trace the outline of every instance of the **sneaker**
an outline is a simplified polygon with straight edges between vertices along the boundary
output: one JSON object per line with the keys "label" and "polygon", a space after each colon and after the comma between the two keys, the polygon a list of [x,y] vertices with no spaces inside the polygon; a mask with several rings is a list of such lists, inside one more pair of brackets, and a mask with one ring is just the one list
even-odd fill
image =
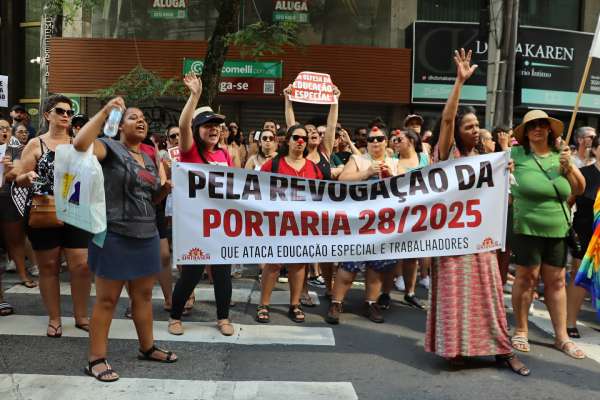
{"label": "sneaker", "polygon": [[342,305],[341,303],[337,302],[332,302],[330,306],[327,314],[325,318],[325,321],[330,324],[338,324],[339,322],[339,317],[342,312],[343,312]]}
{"label": "sneaker", "polygon": [[14,261],[12,260],[11,260],[6,263],[5,271],[8,272],[16,272],[16,265]]}
{"label": "sneaker", "polygon": [[404,280],[402,276],[398,276],[400,277],[397,277],[394,283],[395,286],[398,291],[405,291],[405,285]]}
{"label": "sneaker", "polygon": [[378,304],[374,302],[365,302],[365,309],[364,313],[367,318],[373,322],[378,323],[383,323],[384,319],[382,315],[381,310]]}
{"label": "sneaker", "polygon": [[422,310],[425,308],[416,297],[413,293],[412,295],[405,295],[404,298],[404,302],[408,305]]}
{"label": "sneaker", "polygon": [[430,277],[428,276],[424,278],[419,280],[419,285],[423,287],[428,290],[429,290],[430,286]]}
{"label": "sneaker", "polygon": [[326,286],[324,280],[321,276],[317,277],[311,278],[307,281],[308,285],[319,288],[325,288]]}
{"label": "sneaker", "polygon": [[382,310],[388,310],[391,306],[391,298],[389,294],[387,293],[382,293],[379,297],[377,301],[377,303]]}
{"label": "sneaker", "polygon": [[33,265],[28,268],[27,267],[27,272],[33,277],[39,277],[39,270],[37,265]]}

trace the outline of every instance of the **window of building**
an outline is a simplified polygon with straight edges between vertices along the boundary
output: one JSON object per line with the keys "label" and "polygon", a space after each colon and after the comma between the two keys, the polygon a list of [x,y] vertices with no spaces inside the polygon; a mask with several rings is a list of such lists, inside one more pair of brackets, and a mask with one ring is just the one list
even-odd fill
{"label": "window of building", "polygon": [[483,3],[482,0],[418,0],[417,14],[418,20],[437,21],[479,22],[480,10]]}
{"label": "window of building", "polygon": [[526,25],[537,26],[573,30],[578,30],[580,26],[580,0],[529,0],[520,2],[520,25]]}

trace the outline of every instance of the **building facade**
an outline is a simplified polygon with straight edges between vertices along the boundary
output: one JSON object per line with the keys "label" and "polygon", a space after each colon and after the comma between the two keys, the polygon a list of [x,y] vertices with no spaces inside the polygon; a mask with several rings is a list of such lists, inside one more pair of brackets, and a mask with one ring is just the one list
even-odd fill
{"label": "building facade", "polygon": [[[354,128],[379,115],[393,126],[398,126],[407,113],[417,112],[425,115],[430,124],[439,115],[442,105],[438,102],[415,102],[413,61],[419,49],[412,49],[411,26],[415,21],[480,23],[482,0],[314,0],[298,1],[242,0],[239,21],[240,28],[259,21],[290,19],[302,22],[301,40],[306,46],[286,49],[285,53],[264,58],[259,61],[280,63],[282,72],[275,85],[278,93],[247,90],[224,90],[217,101],[221,110],[247,130],[254,129],[267,117],[283,118],[283,100],[279,93],[302,70],[329,72],[342,92],[341,122]],[[49,40],[48,87],[49,92],[68,93],[78,100],[83,111],[93,112],[100,106],[94,93],[110,85],[138,64],[166,78],[181,78],[186,60],[202,60],[217,19],[214,0],[100,0],[97,7],[79,12],[71,23],[63,22],[58,37]],[[40,33],[47,29],[41,22],[42,0],[1,0],[0,5],[0,75],[8,75],[10,79],[9,104],[25,104],[35,118],[39,105],[40,74],[40,65],[44,68],[44,54],[40,54]],[[520,25],[589,32],[594,30],[600,8],[600,0],[521,0]],[[151,116],[162,126],[174,121],[183,102],[175,99],[163,99]],[[321,106],[297,105],[300,121],[327,113]],[[581,114],[579,124],[599,125],[596,113],[592,108]],[[226,59],[237,62],[243,58],[238,49],[232,47]],[[452,50],[439,48],[439,52],[450,56]],[[239,82],[238,77],[232,76],[224,81]],[[567,112],[555,111],[565,120]],[[523,113],[526,108],[519,108],[516,113]]]}

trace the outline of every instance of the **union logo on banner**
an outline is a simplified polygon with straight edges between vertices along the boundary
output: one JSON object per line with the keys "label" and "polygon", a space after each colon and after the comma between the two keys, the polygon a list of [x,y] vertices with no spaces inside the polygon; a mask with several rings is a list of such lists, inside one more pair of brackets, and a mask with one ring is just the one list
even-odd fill
{"label": "union logo on banner", "polygon": [[201,249],[196,247],[191,249],[179,259],[182,261],[191,261],[210,260],[210,255],[206,253]]}

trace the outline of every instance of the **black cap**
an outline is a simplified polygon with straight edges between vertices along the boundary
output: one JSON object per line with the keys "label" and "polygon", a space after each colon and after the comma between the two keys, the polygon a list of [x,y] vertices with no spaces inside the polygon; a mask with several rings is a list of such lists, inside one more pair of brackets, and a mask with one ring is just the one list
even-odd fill
{"label": "black cap", "polygon": [[195,128],[206,124],[210,122],[215,123],[221,123],[225,122],[226,117],[223,115],[215,113],[210,107],[206,106],[199,108],[195,110],[193,119],[192,124]]}
{"label": "black cap", "polygon": [[11,112],[18,111],[27,113],[27,111],[25,107],[23,105],[17,104],[18,105],[14,105],[11,109]]}
{"label": "black cap", "polygon": [[89,118],[87,115],[83,114],[76,114],[78,115],[74,115],[71,120],[71,125],[73,126],[77,125],[78,126],[82,126],[86,124],[89,120]]}

